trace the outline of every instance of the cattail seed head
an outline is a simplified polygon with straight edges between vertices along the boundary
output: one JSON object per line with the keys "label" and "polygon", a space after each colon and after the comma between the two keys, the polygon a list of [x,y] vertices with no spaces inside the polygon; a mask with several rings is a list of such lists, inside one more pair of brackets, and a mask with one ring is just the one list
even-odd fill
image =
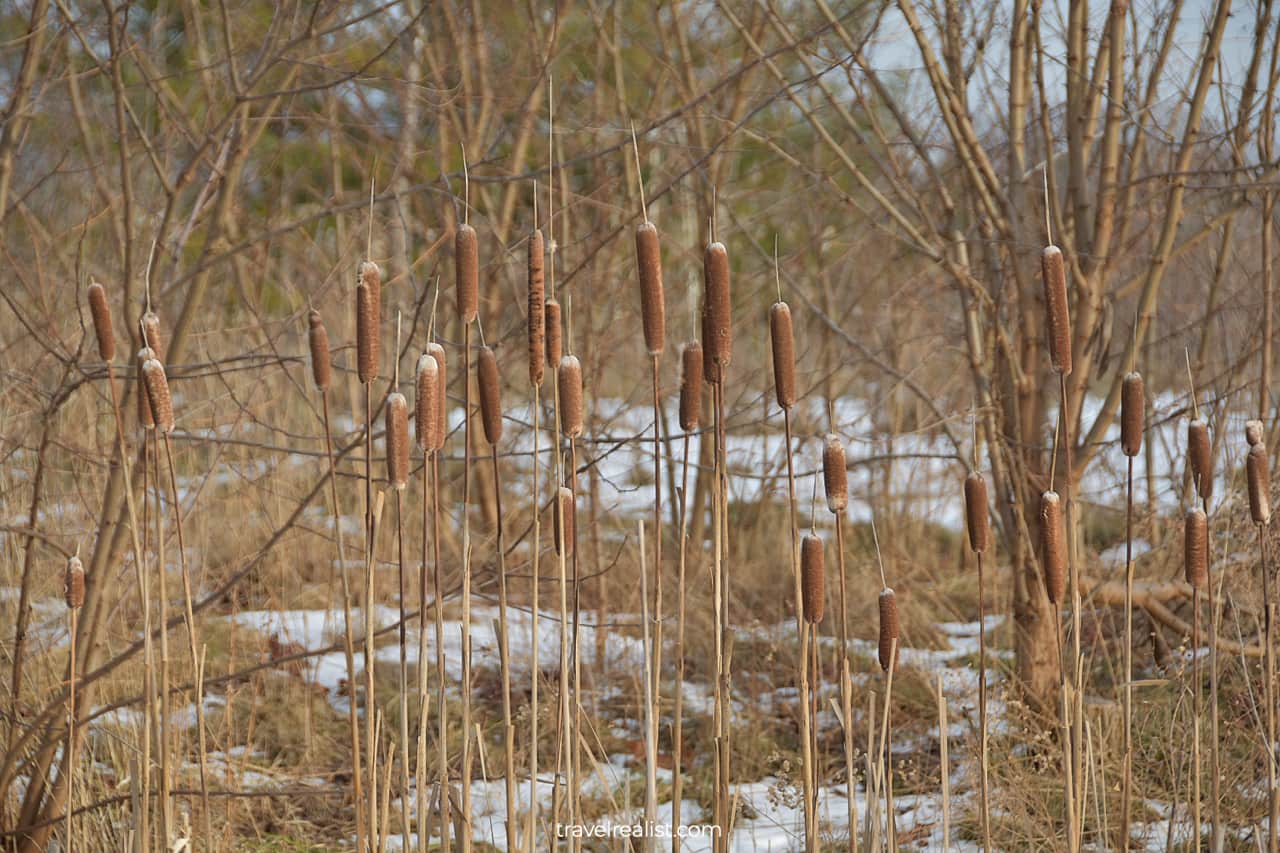
{"label": "cattail seed head", "polygon": [[142,363],[142,372],[155,426],[163,433],[171,433],[175,426],[175,421],[172,400],[164,367],[158,359],[152,358]]}
{"label": "cattail seed head", "polygon": [[95,281],[88,286],[88,301],[100,355],[104,362],[109,362],[113,360],[115,353],[115,341],[111,313],[104,286]]}
{"label": "cattail seed head", "polygon": [[155,353],[150,347],[144,347],[137,353],[137,369],[136,373],[137,385],[137,411],[139,423],[143,429],[153,429],[155,424],[146,383],[142,368],[147,361],[155,359]]}
{"label": "cattail seed head", "polygon": [[544,379],[544,365],[546,342],[544,250],[543,236],[540,229],[534,229],[529,238],[528,245],[528,313],[527,322],[529,379],[532,386],[537,387],[541,385]]}
{"label": "cattail seed head", "polygon": [[560,303],[554,297],[546,299],[544,307],[546,360],[549,366],[558,367],[563,355],[561,309]]}
{"label": "cattail seed head", "polygon": [[1054,604],[1060,603],[1063,597],[1067,558],[1066,539],[1062,509],[1060,498],[1056,491],[1046,491],[1041,494],[1040,513],[1040,535],[1045,588],[1050,602]]}
{"label": "cattail seed head", "polygon": [[775,393],[778,405],[786,411],[796,403],[795,353],[793,328],[791,312],[786,302],[778,301],[771,306],[769,314],[772,358],[775,383]]}
{"label": "cattail seed head", "polygon": [[1071,333],[1064,259],[1062,252],[1057,246],[1050,245],[1042,252],[1042,272],[1046,313],[1046,328],[1052,366],[1054,370],[1064,375],[1070,374],[1072,367]]}
{"label": "cattail seed head", "polygon": [[985,479],[980,473],[975,471],[968,475],[964,482],[964,493],[966,516],[970,546],[975,553],[982,553],[988,548],[990,537],[990,525],[988,507],[988,495]]}
{"label": "cattail seed head", "polygon": [[1122,385],[1121,410],[1121,446],[1125,455],[1131,457],[1137,456],[1140,452],[1143,438],[1145,395],[1143,378],[1138,372],[1134,371],[1125,374]]}
{"label": "cattail seed head", "polygon": [[357,282],[365,284],[369,289],[372,296],[375,311],[374,316],[379,325],[381,318],[381,270],[377,263],[367,259],[359,264],[357,270]]}
{"label": "cattail seed head", "polygon": [[143,346],[151,349],[155,354],[155,358],[163,362],[166,354],[166,348],[162,335],[159,317],[152,310],[147,310],[140,318],[139,323],[143,338]]}
{"label": "cattail seed head", "polygon": [[662,353],[665,340],[665,307],[658,231],[653,223],[646,221],[638,226],[635,235],[643,330],[647,350],[652,357]]}
{"label": "cattail seed head", "polygon": [[1252,447],[1263,443],[1265,439],[1265,427],[1262,421],[1254,419],[1246,422],[1245,427],[1245,432],[1247,443]]}
{"label": "cattail seed head", "polygon": [[478,380],[482,422],[486,440],[492,445],[496,445],[502,438],[502,411],[500,378],[496,356],[492,348],[486,345],[480,348],[478,360]]}
{"label": "cattail seed head", "polygon": [[409,465],[408,406],[405,397],[397,392],[393,392],[387,398],[385,414],[385,435],[387,459],[388,480],[393,489],[402,490],[407,486]]}
{"label": "cattail seed head", "polygon": [[478,239],[476,231],[468,223],[458,226],[455,237],[456,300],[458,312],[464,324],[468,324],[476,319],[478,311]]}
{"label": "cattail seed head", "polygon": [[1184,566],[1186,582],[1194,588],[1203,588],[1208,582],[1208,539],[1207,516],[1201,508],[1193,508],[1186,514],[1184,544]]}
{"label": "cattail seed head", "polygon": [[844,444],[836,434],[829,434],[825,437],[822,457],[824,489],[828,508],[834,514],[844,513],[848,505],[848,487],[846,454]]}
{"label": "cattail seed head", "polygon": [[441,429],[439,418],[438,384],[440,372],[438,362],[430,354],[424,353],[418,359],[415,375],[415,437],[419,448],[426,452],[434,451],[440,442],[438,433]]}
{"label": "cattail seed head", "polygon": [[900,638],[899,616],[895,593],[892,588],[886,587],[880,592],[878,600],[879,608],[879,660],[882,670],[889,671],[891,664],[896,670],[898,656],[895,652],[895,644]]}
{"label": "cattail seed head", "polygon": [[85,574],[82,562],[78,556],[74,555],[68,559],[65,569],[63,582],[64,588],[64,597],[66,605],[69,609],[76,610],[83,606],[85,595]]}
{"label": "cattail seed head", "polygon": [[331,383],[331,358],[327,333],[320,314],[317,310],[312,309],[309,314],[309,340],[313,378],[317,389],[321,391],[327,391]]}
{"label": "cattail seed head", "polygon": [[1192,480],[1198,495],[1206,502],[1211,498],[1213,486],[1213,471],[1211,447],[1207,423],[1199,418],[1193,418],[1188,424],[1188,460],[1190,465]]}
{"label": "cattail seed head", "polygon": [[435,386],[435,404],[436,412],[434,436],[434,442],[429,449],[436,451],[443,449],[449,429],[448,422],[447,399],[447,362],[444,347],[438,343],[433,342],[428,344],[425,352],[436,362],[437,372],[437,378]]}
{"label": "cattail seed head", "polygon": [[824,552],[822,539],[813,534],[808,534],[802,539],[801,548],[802,597],[803,614],[804,620],[810,624],[817,624],[822,621],[824,614]]}
{"label": "cattail seed head", "polygon": [[568,487],[561,486],[558,490],[557,500],[554,505],[554,517],[553,522],[556,554],[566,555],[572,552],[575,540],[574,531],[575,515],[574,494]]}
{"label": "cattail seed head", "polygon": [[380,328],[378,318],[378,310],[372,290],[365,281],[361,281],[356,288],[357,328],[357,364],[359,381],[363,384],[371,384],[377,378],[380,349]]}
{"label": "cattail seed head", "polygon": [[703,363],[703,353],[701,345],[696,341],[689,341],[683,345],[681,352],[681,381],[679,403],[679,416],[681,429],[686,433],[696,431],[700,424],[702,401]]}
{"label": "cattail seed head", "polygon": [[1259,443],[1252,446],[1247,454],[1246,465],[1250,511],[1254,523],[1268,526],[1270,519],[1269,495],[1270,497],[1269,459],[1265,445]]}
{"label": "cattail seed head", "polygon": [[583,432],[583,390],[581,364],[575,355],[566,355],[561,359],[558,369],[559,401],[561,425],[563,434],[573,439]]}
{"label": "cattail seed head", "polygon": [[722,243],[712,242],[704,250],[704,296],[701,319],[704,354],[704,378],[709,382],[717,384],[722,380],[724,370],[731,362],[732,340],[729,264],[726,248]]}

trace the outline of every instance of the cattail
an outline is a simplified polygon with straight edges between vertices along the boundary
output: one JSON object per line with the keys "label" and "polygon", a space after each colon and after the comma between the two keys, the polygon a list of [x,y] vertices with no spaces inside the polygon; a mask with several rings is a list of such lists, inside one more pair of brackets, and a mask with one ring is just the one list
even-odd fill
{"label": "cattail", "polygon": [[806,622],[816,625],[822,621],[824,614],[824,552],[822,539],[813,534],[808,534],[802,539],[801,548],[802,596],[803,616]]}
{"label": "cattail", "polygon": [[1257,524],[1268,525],[1270,520],[1269,496],[1270,492],[1269,467],[1269,459],[1265,445],[1259,443],[1252,446],[1247,454],[1246,463],[1250,510],[1253,521]]}
{"label": "cattail", "polygon": [[879,660],[882,670],[887,672],[892,664],[896,670],[897,657],[894,653],[894,643],[899,640],[900,626],[895,592],[892,588],[886,587],[879,593]]}
{"label": "cattail", "polygon": [[317,310],[312,309],[309,314],[309,338],[313,378],[317,389],[323,392],[329,389],[331,381],[331,359],[327,332],[320,314]]}
{"label": "cattail", "polygon": [[476,319],[478,311],[478,239],[475,229],[464,223],[458,227],[455,237],[456,300],[458,312],[465,325]]}
{"label": "cattail", "polygon": [[[573,549],[575,540],[574,535],[575,509],[573,492],[569,488],[562,486],[558,489],[558,497],[554,506],[555,547],[557,554],[569,554]],[[563,535],[561,531],[563,526]]]}
{"label": "cattail", "polygon": [[427,345],[426,353],[436,362],[435,407],[436,411],[434,435],[434,442],[429,448],[435,451],[443,449],[449,429],[448,422],[447,399],[447,364],[445,350],[439,343],[432,342]]}
{"label": "cattail", "polygon": [[720,383],[724,369],[730,363],[732,350],[732,333],[730,313],[730,293],[729,262],[725,246],[717,241],[706,246],[704,254],[704,298],[702,310],[702,332],[704,351],[704,376],[707,382]]}
{"label": "cattail", "polygon": [[679,403],[679,416],[681,429],[686,432],[696,431],[700,424],[702,400],[703,366],[703,353],[701,345],[696,341],[689,341],[683,345],[681,352],[681,381]]}
{"label": "cattail", "polygon": [[563,355],[562,338],[561,305],[553,296],[545,301],[544,309],[546,358],[549,366],[557,367]]}
{"label": "cattail", "polygon": [[435,450],[439,441],[437,433],[440,429],[438,392],[439,368],[438,362],[429,354],[424,353],[418,359],[415,375],[415,437],[419,448],[426,452]]}
{"label": "cattail", "polygon": [[376,321],[380,324],[381,316],[381,271],[379,266],[370,260],[360,262],[357,271],[358,283],[364,283],[370,290],[375,311],[374,316]]}
{"label": "cattail", "polygon": [[1203,588],[1208,582],[1208,544],[1207,517],[1203,509],[1193,508],[1186,514],[1185,523],[1184,552],[1185,581],[1194,588]]}
{"label": "cattail", "polygon": [[64,597],[67,608],[75,610],[81,608],[84,602],[85,592],[85,574],[82,562],[77,555],[72,555],[67,562],[64,574]]}
{"label": "cattail", "polygon": [[363,384],[369,385],[377,378],[380,344],[380,332],[377,307],[372,290],[366,282],[362,281],[356,287],[357,321],[357,362],[359,381]]}
{"label": "cattail", "polygon": [[1208,428],[1205,421],[1197,417],[1188,422],[1188,455],[1193,483],[1201,499],[1206,502],[1211,498],[1213,485],[1213,476],[1212,459]]}
{"label": "cattail", "polygon": [[1056,491],[1046,491],[1041,494],[1040,515],[1040,534],[1045,588],[1050,602],[1057,605],[1063,599],[1065,570],[1067,560],[1066,541],[1060,497]]}
{"label": "cattail", "polygon": [[1144,421],[1144,382],[1140,373],[1133,371],[1125,375],[1122,385],[1121,410],[1121,446],[1125,455],[1131,457],[1137,456],[1141,450]]}
{"label": "cattail", "polygon": [[1245,427],[1245,432],[1247,443],[1252,447],[1263,443],[1265,438],[1265,427],[1262,421],[1254,419],[1246,422]]}
{"label": "cattail", "polygon": [[163,433],[173,432],[175,421],[172,400],[164,367],[158,359],[152,358],[142,363],[142,372],[150,405],[154,425]]}
{"label": "cattail", "polygon": [[665,308],[658,231],[652,222],[646,221],[638,226],[635,236],[644,338],[649,354],[654,357],[663,351],[665,338]]}
{"label": "cattail", "polygon": [[151,349],[155,353],[154,357],[163,362],[166,352],[165,342],[162,337],[159,316],[149,309],[142,316],[139,321],[143,336],[143,345]]}
{"label": "cattail", "polygon": [[780,300],[772,305],[769,313],[772,356],[776,398],[779,406],[785,410],[789,409],[796,403],[796,386],[794,337],[791,313],[788,304]]}
{"label": "cattail", "polygon": [[409,467],[408,409],[406,398],[396,391],[387,396],[385,415],[385,435],[387,459],[388,480],[393,489],[402,490],[407,486]]}
{"label": "cattail", "polygon": [[964,482],[964,497],[969,540],[971,548],[975,553],[982,553],[988,548],[990,536],[987,487],[984,477],[976,471],[967,476]]}
{"label": "cattail", "polygon": [[583,392],[581,364],[575,355],[566,355],[561,359],[558,369],[559,399],[561,426],[563,434],[573,439],[583,432]]}
{"label": "cattail", "polygon": [[144,347],[137,353],[137,370],[136,374],[138,391],[137,396],[137,412],[140,425],[145,429],[153,429],[155,424],[148,392],[142,368],[145,363],[156,358],[155,352],[150,347]]}
{"label": "cattail", "polygon": [[486,439],[491,445],[495,445],[502,439],[502,412],[500,379],[496,357],[492,348],[487,345],[480,347],[478,361],[478,380],[482,423]]}
{"label": "cattail", "polygon": [[848,505],[848,488],[846,454],[844,445],[839,436],[832,433],[825,435],[822,460],[824,488],[828,507],[833,514],[843,513]]}
{"label": "cattail", "polygon": [[1047,332],[1052,368],[1063,375],[1071,374],[1072,366],[1071,333],[1064,259],[1061,250],[1056,246],[1050,245],[1042,252],[1042,272],[1046,313]]}
{"label": "cattail", "polygon": [[544,365],[546,342],[544,252],[544,244],[542,232],[535,228],[528,239],[528,316],[527,320],[528,340],[528,362],[530,383],[535,387],[541,386],[544,378]]}
{"label": "cattail", "polygon": [[115,353],[115,340],[112,325],[112,317],[106,294],[105,289],[100,283],[93,281],[88,288],[88,299],[100,355],[104,362],[109,362],[113,360]]}

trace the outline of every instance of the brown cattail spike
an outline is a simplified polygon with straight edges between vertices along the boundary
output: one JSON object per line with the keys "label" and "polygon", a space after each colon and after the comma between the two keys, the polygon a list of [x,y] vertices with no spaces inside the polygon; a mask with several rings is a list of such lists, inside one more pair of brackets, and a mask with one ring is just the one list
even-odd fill
{"label": "brown cattail spike", "polygon": [[529,236],[528,247],[528,316],[527,320],[529,380],[532,386],[537,387],[543,383],[546,341],[544,251],[543,233],[537,228]]}
{"label": "brown cattail spike", "polygon": [[478,238],[475,229],[464,223],[458,227],[455,237],[456,299],[458,312],[464,324],[468,324],[476,319],[478,311]]}
{"label": "brown cattail spike", "polygon": [[709,382],[718,384],[731,360],[732,350],[732,337],[729,264],[726,247],[717,241],[706,246],[704,254],[704,298],[702,310],[702,330],[704,353],[704,377]]}
{"label": "brown cattail spike", "polygon": [[900,640],[900,624],[895,592],[892,588],[886,587],[879,593],[879,660],[882,670],[889,671],[891,665],[896,669],[898,656],[895,651],[895,644]]}
{"label": "brown cattail spike", "polygon": [[1252,447],[1263,443],[1265,439],[1265,427],[1262,421],[1254,419],[1246,422],[1245,427],[1245,432],[1247,443]]}
{"label": "brown cattail spike", "polygon": [[113,360],[115,353],[115,341],[111,313],[104,286],[95,281],[88,286],[88,301],[100,355],[104,362],[109,362]]}
{"label": "brown cattail spike", "polygon": [[424,353],[418,359],[415,375],[415,437],[419,448],[426,452],[434,451],[437,447],[438,439],[437,433],[440,429],[438,392],[439,366],[437,362],[430,354]]}
{"label": "brown cattail spike", "polygon": [[173,432],[175,421],[172,400],[164,367],[158,359],[152,358],[143,363],[142,372],[155,426],[163,433]]}
{"label": "brown cattail spike", "polygon": [[478,380],[482,422],[486,440],[492,445],[496,445],[501,439],[503,429],[500,378],[495,354],[491,347],[483,346],[479,349],[478,366]]}
{"label": "brown cattail spike", "polygon": [[363,281],[356,286],[357,330],[357,364],[359,381],[367,386],[377,379],[380,342],[380,332],[376,307],[371,288]]}
{"label": "brown cattail spike", "polygon": [[155,353],[154,357],[163,362],[165,357],[166,351],[165,343],[162,336],[159,317],[152,310],[147,310],[140,319],[139,323],[143,336],[143,345],[149,348]]}
{"label": "brown cattail spike", "polygon": [[1268,526],[1270,519],[1269,495],[1270,497],[1269,459],[1265,445],[1260,443],[1252,446],[1247,454],[1246,463],[1250,512],[1254,523]]}
{"label": "brown cattail spike", "polygon": [[987,486],[984,478],[979,472],[973,472],[967,476],[964,482],[964,497],[969,540],[971,548],[975,553],[982,553],[988,549],[990,538],[990,529]]}
{"label": "brown cattail spike", "polygon": [[381,316],[381,271],[379,266],[371,260],[367,260],[360,263],[357,270],[357,283],[364,283],[369,289],[372,296],[375,311],[374,315],[380,326]]}
{"label": "brown cattail spike", "polygon": [[557,554],[567,554],[572,552],[575,540],[574,533],[575,514],[574,495],[570,489],[562,486],[558,491],[558,498],[554,506],[554,513],[555,547]]}
{"label": "brown cattail spike", "polygon": [[1040,535],[1045,587],[1050,603],[1059,604],[1063,598],[1067,557],[1065,532],[1060,497],[1056,491],[1047,491],[1041,494],[1040,513]]}
{"label": "brown cattail spike", "polygon": [[146,362],[155,358],[155,352],[148,347],[144,347],[137,353],[137,408],[139,424],[145,429],[154,429],[155,423],[142,367]]}
{"label": "brown cattail spike", "polygon": [[563,356],[562,337],[561,304],[553,298],[548,298],[544,306],[545,335],[546,357],[548,365],[557,368]]}
{"label": "brown cattail spike", "polygon": [[434,435],[434,441],[430,449],[437,451],[443,449],[449,429],[448,420],[447,397],[447,364],[445,350],[440,344],[433,342],[428,344],[426,352],[435,362],[437,367],[437,380],[435,386],[435,401],[436,415]]}
{"label": "brown cattail spike", "polygon": [[1121,410],[1121,445],[1125,456],[1134,457],[1140,453],[1143,440],[1145,395],[1143,378],[1138,372],[1134,371],[1125,375],[1122,385]]}
{"label": "brown cattail spike", "polygon": [[1208,428],[1205,421],[1197,417],[1188,422],[1188,456],[1193,484],[1197,493],[1203,501],[1208,502],[1212,496],[1213,478],[1212,454]]}
{"label": "brown cattail spike", "polygon": [[1052,366],[1054,370],[1064,375],[1070,374],[1072,369],[1071,329],[1069,314],[1064,257],[1058,246],[1050,245],[1042,252],[1042,272],[1046,313],[1046,327]]}
{"label": "brown cattail spike", "polygon": [[665,339],[665,312],[659,238],[657,230],[653,223],[646,221],[638,226],[635,236],[644,338],[649,355],[656,356],[663,351]]}
{"label": "brown cattail spike", "polygon": [[808,534],[803,539],[801,545],[802,599],[804,621],[816,625],[822,621],[824,614],[824,552],[822,539],[813,534]]}
{"label": "brown cattail spike", "polygon": [[1194,588],[1203,588],[1208,582],[1208,539],[1207,516],[1201,508],[1193,508],[1187,514],[1185,520],[1184,553],[1185,581]]}
{"label": "brown cattail spike", "polygon": [[312,309],[309,314],[309,338],[312,373],[316,388],[321,391],[327,391],[331,383],[331,359],[327,332],[320,314],[317,310]]}
{"label": "brown cattail spike", "polygon": [[681,380],[679,404],[679,416],[681,429],[685,432],[692,432],[697,430],[700,424],[702,401],[703,363],[703,349],[697,341],[691,341],[684,344],[681,351]]}
{"label": "brown cattail spike", "polygon": [[825,494],[829,510],[834,514],[839,514],[845,511],[848,505],[848,488],[846,455],[845,448],[840,438],[834,434],[829,434],[824,438],[823,457],[823,477]]}
{"label": "brown cattail spike", "polygon": [[561,426],[564,435],[575,438],[583,432],[583,390],[581,364],[575,355],[566,355],[561,359],[558,369],[559,399]]}
{"label": "brown cattail spike", "polygon": [[784,301],[778,301],[771,306],[769,314],[772,357],[776,398],[779,406],[788,411],[796,402],[795,351],[792,318],[789,306]]}
{"label": "brown cattail spike", "polygon": [[68,559],[64,573],[64,597],[66,605],[69,609],[76,610],[83,606],[85,595],[85,574],[82,562],[78,556],[74,555]]}
{"label": "brown cattail spike", "polygon": [[408,406],[405,397],[397,392],[393,392],[387,398],[385,414],[385,433],[387,460],[388,480],[392,488],[400,491],[407,486],[409,465]]}

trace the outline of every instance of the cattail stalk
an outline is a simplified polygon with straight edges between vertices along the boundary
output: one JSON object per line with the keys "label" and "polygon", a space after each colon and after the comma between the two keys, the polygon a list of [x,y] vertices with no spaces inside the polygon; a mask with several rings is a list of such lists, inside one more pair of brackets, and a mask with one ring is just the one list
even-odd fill
{"label": "cattail stalk", "polygon": [[1186,514],[1184,533],[1184,559],[1185,579],[1193,588],[1192,634],[1193,686],[1192,812],[1193,816],[1192,838],[1198,840],[1201,836],[1201,749],[1202,693],[1200,685],[1200,595],[1208,585],[1208,542],[1207,515],[1203,509],[1195,508]]}
{"label": "cattail stalk", "polygon": [[68,561],[64,574],[64,599],[68,609],[69,629],[69,640],[67,722],[68,728],[66,750],[68,758],[64,765],[67,769],[68,783],[65,808],[66,836],[65,850],[69,853],[74,850],[73,814],[75,809],[76,751],[76,682],[77,626],[79,610],[84,604],[85,578],[83,565],[78,555],[73,555]]}
{"label": "cattail stalk", "polygon": [[[1193,388],[1193,417],[1188,426],[1188,460],[1194,487],[1203,508],[1205,531],[1204,535],[1205,547],[1204,582],[1198,585],[1206,591],[1210,625],[1210,735],[1211,815],[1213,844],[1217,844],[1222,832],[1220,785],[1220,770],[1217,639],[1218,632],[1217,613],[1212,585],[1208,580],[1208,527],[1207,516],[1213,488],[1212,450],[1207,423],[1200,417]],[[1197,810],[1199,807],[1199,794],[1198,789],[1200,766],[1198,759],[1196,763],[1197,783]],[[1200,680],[1195,678],[1195,688],[1198,700],[1200,691]]]}
{"label": "cattail stalk", "polygon": [[[460,807],[465,825],[469,825],[471,809],[472,731],[472,702],[471,698],[472,678],[471,619],[472,550],[470,528],[472,448],[471,333],[473,313],[469,316],[467,298],[463,288],[466,258],[460,254],[458,259],[459,305],[460,318],[464,324],[463,347],[464,423],[464,462],[462,515],[463,519],[462,616],[462,643],[461,720],[462,726],[461,765],[462,786]],[[470,853],[473,845],[469,828],[460,840],[461,853]]]}
{"label": "cattail stalk", "polygon": [[1123,708],[1124,726],[1121,817],[1119,839],[1121,844],[1126,844],[1129,837],[1132,808],[1132,772],[1133,744],[1132,735],[1133,627],[1132,623],[1134,568],[1132,547],[1133,537],[1134,485],[1134,459],[1141,451],[1145,414],[1145,392],[1143,378],[1137,371],[1132,371],[1123,378],[1121,406],[1121,447],[1127,459],[1126,500],[1125,634]]}
{"label": "cattail stalk", "polygon": [[[681,380],[679,404],[679,419],[682,432],[681,483],[679,494],[679,522],[677,594],[676,685],[683,685],[685,680],[686,582],[686,567],[688,528],[688,478],[690,433],[698,429],[701,413],[702,349],[696,340],[684,344],[681,353]],[[674,694],[672,810],[672,826],[677,828],[672,837],[672,853],[680,853],[681,804],[683,783],[683,718],[682,689],[677,689]]]}
{"label": "cattail stalk", "polygon": [[885,586],[878,596],[879,616],[879,660],[885,679],[885,700],[881,733],[881,744],[882,768],[889,849],[897,851],[896,811],[894,805],[892,755],[892,697],[893,675],[898,667],[898,653],[900,645],[900,624],[895,592],[892,588]]}
{"label": "cattail stalk", "polygon": [[1275,680],[1274,635],[1276,607],[1271,595],[1271,581],[1267,558],[1265,533],[1271,519],[1269,504],[1270,487],[1269,474],[1269,461],[1259,421],[1259,425],[1256,442],[1247,434],[1251,444],[1246,463],[1251,518],[1257,527],[1260,569],[1264,604],[1264,678],[1263,693],[1266,710],[1267,737],[1265,751],[1265,760],[1267,765],[1269,850],[1274,852],[1280,844],[1280,790],[1277,785]]}
{"label": "cattail stalk", "polygon": [[980,814],[985,849],[991,850],[989,791],[988,773],[989,769],[988,744],[985,600],[984,555],[990,544],[990,525],[986,481],[980,473],[974,471],[965,479],[964,488],[965,507],[970,548],[976,555],[978,579],[980,678],[979,687],[980,745]]}
{"label": "cattail stalk", "polygon": [[1068,846],[1073,851],[1078,849],[1078,843],[1073,776],[1073,749],[1071,741],[1071,717],[1063,652],[1061,609],[1064,592],[1065,565],[1067,561],[1066,541],[1060,497],[1056,491],[1042,492],[1040,506],[1040,537],[1042,566],[1047,597],[1054,608],[1055,641],[1059,671],[1059,683],[1061,742],[1063,754],[1064,792]]}
{"label": "cattail stalk", "polygon": [[[841,699],[845,722],[843,729],[843,743],[846,777],[852,790],[854,775],[854,742],[850,713],[852,705],[852,686],[849,660],[848,605],[844,537],[844,521],[848,503],[847,463],[844,445],[837,435],[830,433],[825,437],[822,458],[824,491],[828,509],[835,517],[838,576],[840,661],[841,669]],[[856,797],[847,797],[848,819],[851,851],[857,848],[857,826]]]}
{"label": "cattail stalk", "polygon": [[[396,521],[398,604],[399,695],[401,784],[404,792],[400,799],[402,841],[406,851],[410,845],[409,798],[409,711],[407,647],[407,567],[404,548],[403,496],[407,486],[409,462],[408,409],[407,399],[398,391],[393,390],[388,396],[385,405],[385,441],[388,485],[396,496]],[[395,356],[398,363],[393,371],[392,387],[397,388],[399,384],[398,362],[400,350],[399,334],[397,333]]]}

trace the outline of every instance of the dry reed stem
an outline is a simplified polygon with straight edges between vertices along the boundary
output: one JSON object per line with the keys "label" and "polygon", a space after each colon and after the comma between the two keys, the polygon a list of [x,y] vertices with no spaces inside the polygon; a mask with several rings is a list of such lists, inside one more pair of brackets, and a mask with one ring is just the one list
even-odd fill
{"label": "dry reed stem", "polygon": [[100,356],[105,363],[114,360],[115,350],[115,340],[111,312],[104,287],[99,283],[95,281],[88,286],[88,300]]}
{"label": "dry reed stem", "polygon": [[990,526],[986,481],[979,472],[974,471],[965,478],[963,490],[970,547],[977,556],[979,619],[979,649],[980,669],[979,692],[980,742],[980,817],[985,849],[991,850],[989,791],[988,773],[989,769],[988,747],[985,600],[984,554],[990,546]]}
{"label": "dry reed stem", "polygon": [[464,324],[469,324],[476,319],[478,312],[478,236],[474,228],[465,223],[458,226],[455,236],[456,299],[459,316]]}
{"label": "dry reed stem", "polygon": [[1070,323],[1064,259],[1062,252],[1057,246],[1050,245],[1042,251],[1042,272],[1046,313],[1046,330],[1052,367],[1055,371],[1064,376],[1072,372],[1072,359],[1071,328]]}
{"label": "dry reed stem", "polygon": [[635,238],[642,321],[645,345],[650,356],[657,356],[663,351],[665,340],[665,311],[659,237],[656,226],[647,220],[636,227]]}
{"label": "dry reed stem", "polygon": [[795,352],[794,335],[791,312],[786,302],[778,301],[771,306],[769,314],[772,363],[773,367],[776,400],[781,408],[788,409],[794,406],[797,399],[795,365]]}
{"label": "dry reed stem", "polygon": [[75,763],[76,753],[76,668],[78,613],[84,603],[85,577],[83,565],[78,555],[74,555],[68,560],[64,573],[64,600],[68,609],[69,631],[67,724],[68,728],[66,748],[68,759],[65,764],[68,774],[68,786],[64,810],[66,817],[66,833],[65,850],[69,853],[75,849],[73,827],[75,781],[78,774]]}
{"label": "dry reed stem", "polygon": [[1065,575],[1067,556],[1066,532],[1063,525],[1062,506],[1058,492],[1050,490],[1042,493],[1040,505],[1040,536],[1045,588],[1049,601],[1054,604],[1061,604],[1065,587]]}
{"label": "dry reed stem", "polygon": [[487,442],[495,446],[501,439],[503,430],[501,392],[501,382],[495,353],[490,346],[481,346],[478,353],[477,369],[482,425]]}

